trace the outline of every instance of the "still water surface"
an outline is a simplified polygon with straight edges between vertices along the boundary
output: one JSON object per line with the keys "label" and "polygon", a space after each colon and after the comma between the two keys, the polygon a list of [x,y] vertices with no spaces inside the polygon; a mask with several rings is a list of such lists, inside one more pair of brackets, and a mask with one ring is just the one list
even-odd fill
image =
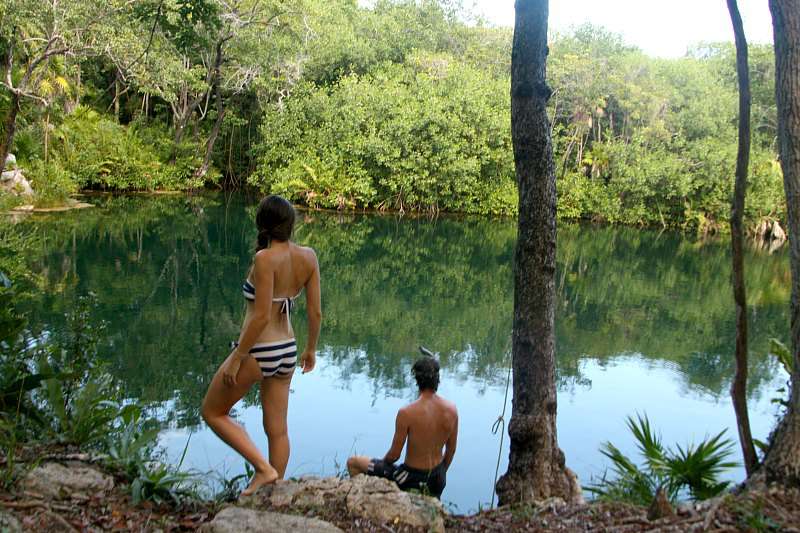
{"label": "still water surface", "polygon": [[[443,497],[454,512],[469,512],[490,501],[500,440],[490,429],[502,411],[509,357],[507,351],[513,303],[511,268],[516,223],[509,220],[440,218],[436,220],[301,212],[295,239],[316,249],[322,271],[324,319],[317,370],[294,378],[288,420],[293,449],[287,475],[333,475],[341,472],[349,454],[383,455],[390,444],[396,410],[416,396],[409,369],[421,344],[438,353],[443,367],[440,393],[456,403],[460,414],[459,446]],[[59,328],[78,294],[96,293],[95,318],[109,323],[101,352],[125,384],[127,396],[154,405],[166,423],[159,441],[175,461],[190,440],[184,467],[232,476],[243,472],[243,461],[212,435],[199,418],[198,408],[210,377],[227,354],[229,341],[238,335],[243,306],[240,287],[253,254],[255,198],[218,196],[194,197],[96,197],[96,209],[27,219],[38,231],[41,243],[32,260],[49,287],[29,314],[35,326]],[[561,224],[559,229],[557,283],[558,437],[569,463],[585,485],[608,466],[597,449],[607,439],[632,455],[636,447],[625,427],[626,415],[646,413],[668,443],[685,444],[726,428],[735,439],[735,422],[727,391],[732,377],[734,316],[729,279],[729,256],[727,243],[699,243],[670,233]],[[749,400],[754,437],[765,439],[774,422],[776,409],[770,401],[787,378],[767,354],[769,337],[786,338],[790,276],[786,254],[750,251],[746,259],[751,323],[751,373]],[[266,452],[256,395],[250,395],[235,413]],[[301,346],[306,329],[302,297],[293,319]],[[501,453],[500,473],[505,470],[508,438]],[[730,479],[742,478],[742,468],[727,473]]]}

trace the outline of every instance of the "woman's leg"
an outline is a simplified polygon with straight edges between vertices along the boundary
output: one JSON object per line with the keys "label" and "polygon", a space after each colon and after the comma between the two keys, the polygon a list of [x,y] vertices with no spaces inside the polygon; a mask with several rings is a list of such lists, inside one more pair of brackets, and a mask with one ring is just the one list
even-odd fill
{"label": "woman's leg", "polygon": [[263,379],[260,385],[264,429],[267,435],[269,451],[269,460],[271,464],[277,471],[280,479],[284,477],[289,458],[290,448],[287,423],[288,399],[291,380],[291,374],[287,377],[276,376]]}
{"label": "woman's leg", "polygon": [[261,372],[257,362],[251,357],[242,362],[237,378],[237,384],[232,386],[224,384],[221,369],[214,376],[204,399],[201,412],[203,417],[210,427],[219,437],[247,460],[255,468],[255,474],[250,484],[242,494],[247,495],[256,491],[260,486],[275,481],[278,476],[276,471],[264,458],[243,427],[234,421],[229,415],[231,407],[243,397],[256,381],[261,380]]}

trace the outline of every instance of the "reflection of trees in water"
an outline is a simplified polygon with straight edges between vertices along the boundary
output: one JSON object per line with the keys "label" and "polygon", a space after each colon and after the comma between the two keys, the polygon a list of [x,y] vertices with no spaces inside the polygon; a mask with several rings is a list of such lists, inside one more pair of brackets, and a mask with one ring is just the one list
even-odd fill
{"label": "reflection of trees in water", "polygon": [[[47,276],[48,286],[32,313],[39,324],[59,324],[76,295],[90,290],[98,294],[97,318],[109,321],[106,355],[114,371],[124,377],[130,396],[158,402],[172,397],[184,423],[192,423],[210,377],[227,351],[228,342],[238,334],[243,305],[238,288],[250,263],[254,234],[252,206],[245,209],[240,197],[117,197],[100,199],[102,208],[35,220],[43,241],[33,267]],[[492,387],[504,382],[512,311],[511,264],[515,229],[512,221],[476,219],[406,219],[300,212],[296,239],[317,249],[323,277],[323,346],[345,385],[354,376],[365,376],[375,384],[375,394],[399,394],[414,386],[408,369],[421,343],[439,353],[445,370],[456,379],[473,379]],[[588,385],[580,370],[587,355],[601,363],[633,351],[654,362],[669,360],[688,385],[716,395],[725,394],[733,368],[733,311],[726,244],[702,244],[643,230],[561,225],[557,277],[559,384],[564,388]],[[752,254],[748,258],[748,289],[753,299],[751,392],[768,380],[774,369],[765,356],[769,336],[785,337],[789,279],[785,256]],[[302,302],[293,318],[301,342],[306,329]]]}

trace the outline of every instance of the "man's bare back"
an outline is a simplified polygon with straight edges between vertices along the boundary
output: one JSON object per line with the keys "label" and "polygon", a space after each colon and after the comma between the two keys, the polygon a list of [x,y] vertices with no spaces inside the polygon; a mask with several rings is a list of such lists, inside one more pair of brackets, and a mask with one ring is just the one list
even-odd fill
{"label": "man's bare back", "polygon": [[[420,391],[418,400],[398,410],[395,423],[395,431],[391,446],[383,459],[371,459],[366,456],[353,456],[349,458],[347,464],[350,475],[366,474],[391,479],[403,490],[420,490],[439,498],[446,485],[446,473],[453,459],[457,445],[458,417],[455,405],[436,394],[439,381],[439,364],[434,358],[423,358],[415,363],[412,369]],[[407,441],[405,462],[397,467],[393,465],[399,458]]]}
{"label": "man's bare back", "polygon": [[[447,459],[444,467],[449,467],[455,448],[457,433],[458,416],[455,405],[432,391],[423,391],[418,400],[399,410],[398,415],[398,424],[402,424],[407,434],[407,447],[404,463],[413,468],[424,469],[432,469]],[[447,458],[442,449],[450,442],[448,449],[451,452]]]}

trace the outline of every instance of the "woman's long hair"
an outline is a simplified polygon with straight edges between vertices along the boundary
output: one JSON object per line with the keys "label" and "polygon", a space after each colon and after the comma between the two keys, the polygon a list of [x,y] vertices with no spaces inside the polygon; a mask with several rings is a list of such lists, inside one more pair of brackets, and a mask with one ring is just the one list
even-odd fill
{"label": "woman's long hair", "polygon": [[258,251],[269,247],[273,239],[281,241],[288,241],[291,237],[295,220],[295,211],[291,203],[283,197],[276,195],[269,195],[260,202],[256,216],[256,224],[258,231],[256,251]]}

